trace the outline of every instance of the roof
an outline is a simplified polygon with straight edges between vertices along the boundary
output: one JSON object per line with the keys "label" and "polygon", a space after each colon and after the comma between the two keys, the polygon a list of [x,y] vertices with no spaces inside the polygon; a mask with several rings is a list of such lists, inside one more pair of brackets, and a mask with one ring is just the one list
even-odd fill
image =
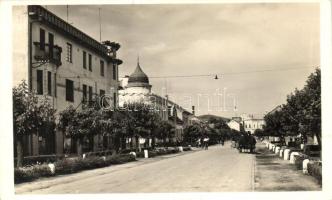
{"label": "roof", "polygon": [[281,107],[283,106],[279,105],[277,106],[269,112],[266,114],[271,114],[275,112],[279,111],[283,108]]}
{"label": "roof", "polygon": [[229,123],[234,123],[241,124],[241,122],[233,119],[231,119],[228,123],[227,121],[227,125]]}
{"label": "roof", "polygon": [[149,85],[149,80],[148,76],[144,73],[140,66],[139,61],[137,62],[137,66],[134,72],[129,76],[128,83],[127,87],[151,87],[150,83]]}
{"label": "roof", "polygon": [[261,119],[254,118],[250,119],[245,119],[242,121],[264,121],[264,119]]}
{"label": "roof", "polygon": [[38,5],[28,5],[28,12],[30,17],[35,19],[51,27],[86,47],[98,54],[106,58],[111,61],[122,64],[122,60],[112,58],[108,53],[108,48],[105,45],[109,45],[109,46],[115,50],[117,50],[121,47],[118,43],[106,41],[104,45],[99,42],[73,26],[43,7]]}

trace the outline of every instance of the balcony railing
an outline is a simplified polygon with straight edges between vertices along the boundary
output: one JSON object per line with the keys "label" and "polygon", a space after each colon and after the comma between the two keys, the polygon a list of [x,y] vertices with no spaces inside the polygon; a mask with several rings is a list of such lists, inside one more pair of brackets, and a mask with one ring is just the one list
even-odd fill
{"label": "balcony railing", "polygon": [[45,47],[46,48],[42,49],[41,48],[40,42],[34,42],[35,49],[35,53],[34,57],[36,61],[39,61],[52,63],[56,65],[58,67],[62,64],[61,62],[61,58],[62,48],[56,45],[50,46],[49,44],[45,43]]}

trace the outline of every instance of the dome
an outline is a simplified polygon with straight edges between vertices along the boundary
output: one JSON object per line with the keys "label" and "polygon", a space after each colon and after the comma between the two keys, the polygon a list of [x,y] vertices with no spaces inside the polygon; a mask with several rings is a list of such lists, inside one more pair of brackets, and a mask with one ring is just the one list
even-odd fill
{"label": "dome", "polygon": [[128,87],[152,87],[149,84],[149,79],[147,75],[143,72],[139,64],[139,62],[137,62],[137,66],[134,72],[129,76],[128,83]]}

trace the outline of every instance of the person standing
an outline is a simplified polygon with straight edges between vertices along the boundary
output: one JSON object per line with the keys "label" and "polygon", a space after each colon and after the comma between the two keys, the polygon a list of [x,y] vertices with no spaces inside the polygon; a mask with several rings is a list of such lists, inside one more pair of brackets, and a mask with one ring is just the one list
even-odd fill
{"label": "person standing", "polygon": [[204,148],[206,150],[208,150],[208,144],[209,140],[208,136],[205,136],[204,140],[203,138]]}

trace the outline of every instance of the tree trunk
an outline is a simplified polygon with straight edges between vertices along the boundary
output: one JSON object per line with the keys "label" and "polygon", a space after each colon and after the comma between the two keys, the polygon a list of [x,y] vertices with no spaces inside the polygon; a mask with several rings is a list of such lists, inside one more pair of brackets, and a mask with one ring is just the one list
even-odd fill
{"label": "tree trunk", "polygon": [[163,145],[165,148],[166,144],[166,137],[163,137]]}
{"label": "tree trunk", "polygon": [[156,138],[154,137],[152,137],[152,148],[154,149],[155,148]]}
{"label": "tree trunk", "polygon": [[119,152],[121,142],[121,138],[118,136],[116,136],[115,139],[115,145],[114,145],[116,153],[117,152]]}
{"label": "tree trunk", "polygon": [[121,138],[121,149],[126,149],[126,139],[123,135]]}
{"label": "tree trunk", "polygon": [[20,134],[20,136],[17,136],[16,139],[17,156],[17,162],[16,166],[18,167],[22,167],[23,159],[23,148],[22,144],[23,142],[23,138]]}
{"label": "tree trunk", "polygon": [[132,150],[134,145],[133,141],[133,137],[129,138],[131,139],[130,144],[130,149]]}
{"label": "tree trunk", "polygon": [[135,137],[136,146],[135,144],[136,152],[140,152],[139,149],[139,138],[140,137],[136,136]]}
{"label": "tree trunk", "polygon": [[76,140],[76,142],[77,146],[76,144],[77,150],[77,155],[81,157],[82,155],[82,138],[80,137],[79,136]]}
{"label": "tree trunk", "polygon": [[315,133],[314,135],[316,135],[317,141],[320,148],[320,156],[322,159],[322,150],[321,137],[319,133]]}

